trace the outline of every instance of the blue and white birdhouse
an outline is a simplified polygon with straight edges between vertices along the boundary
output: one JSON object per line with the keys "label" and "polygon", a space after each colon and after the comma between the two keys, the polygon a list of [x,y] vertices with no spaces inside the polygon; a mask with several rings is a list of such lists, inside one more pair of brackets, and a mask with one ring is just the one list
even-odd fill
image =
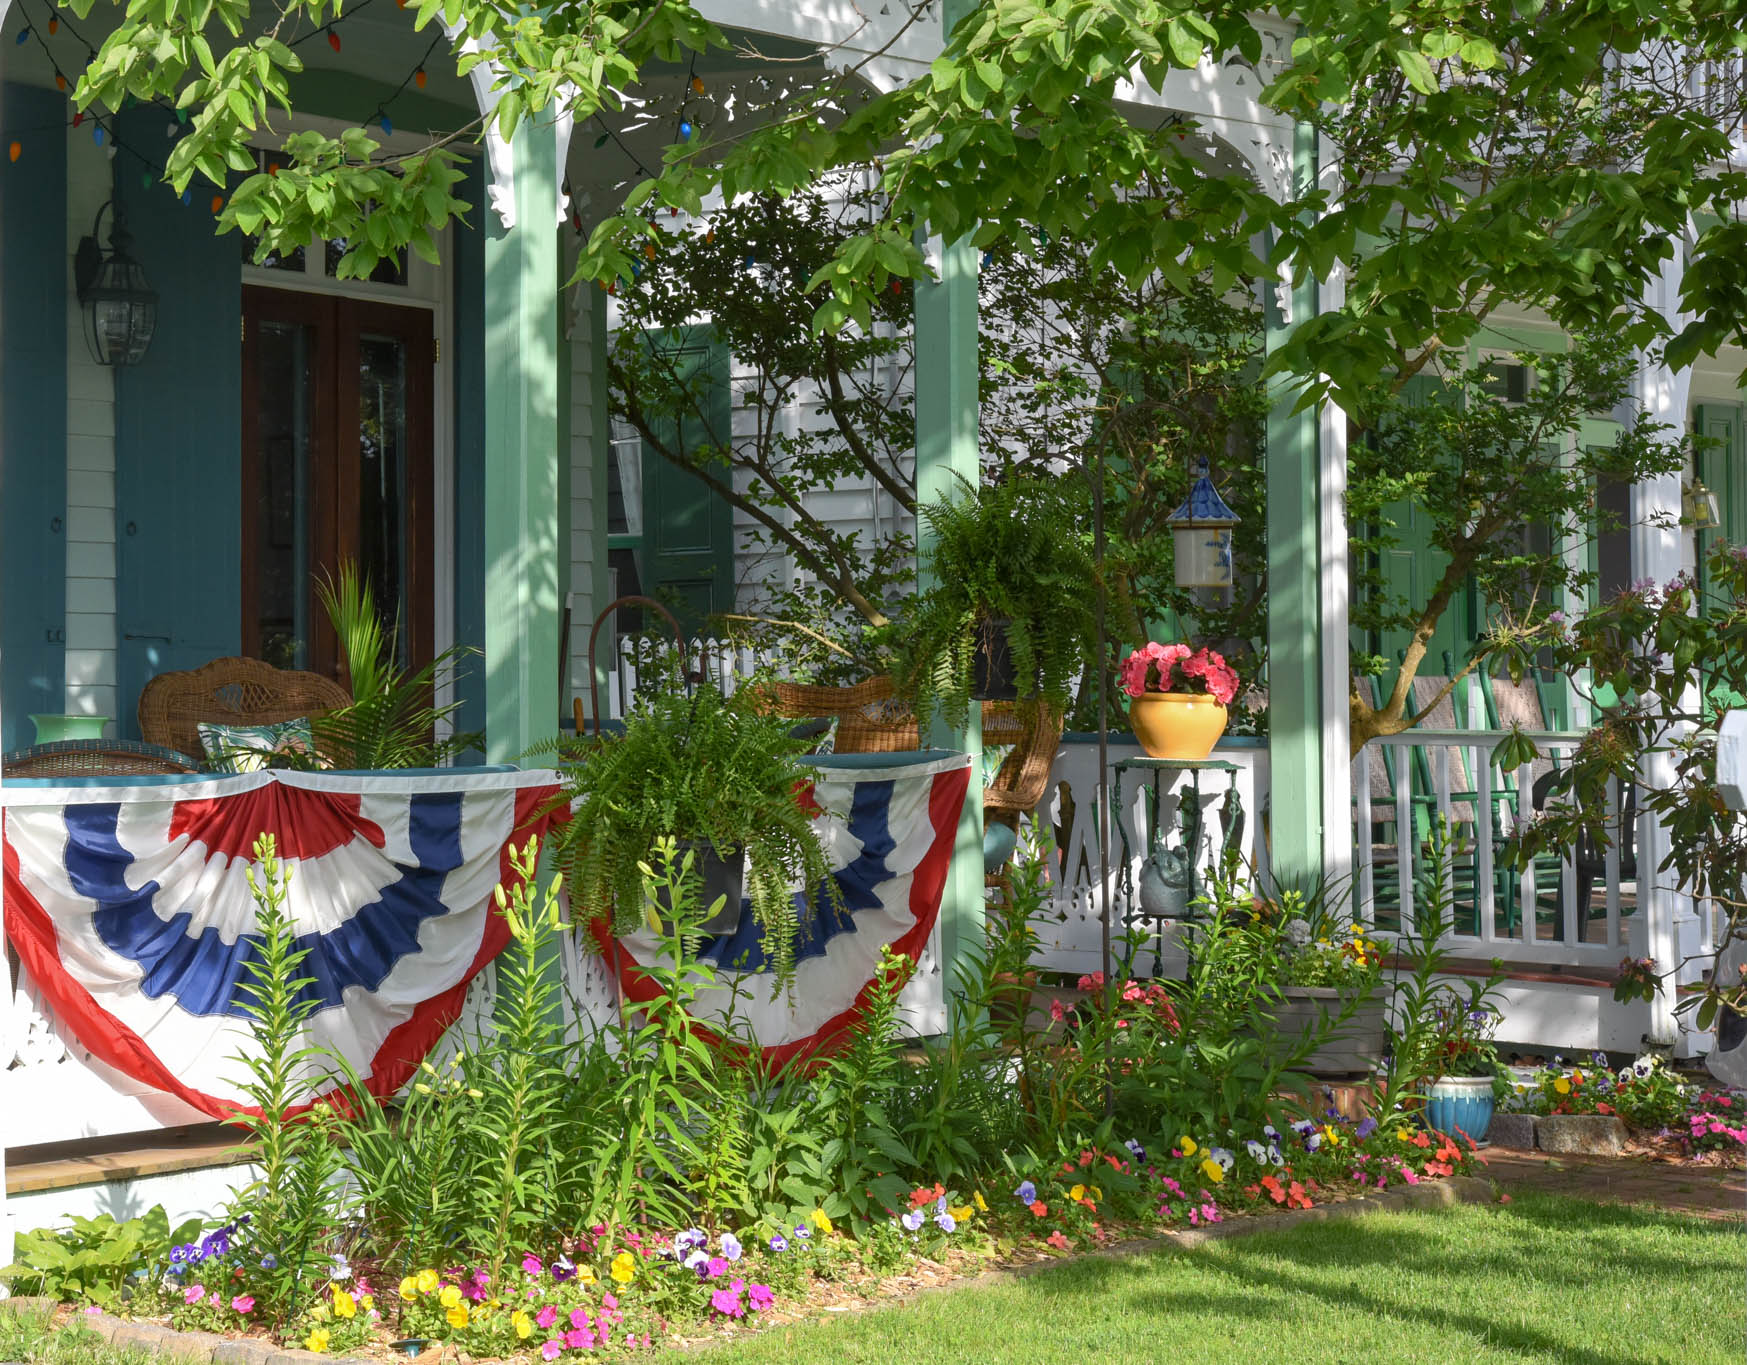
{"label": "blue and white birdhouse", "polygon": [[1203,458],[1199,463],[1197,476],[1182,504],[1166,519],[1173,532],[1176,584],[1183,587],[1230,587],[1233,581],[1232,530],[1239,520],[1222,498],[1210,477],[1208,462]]}

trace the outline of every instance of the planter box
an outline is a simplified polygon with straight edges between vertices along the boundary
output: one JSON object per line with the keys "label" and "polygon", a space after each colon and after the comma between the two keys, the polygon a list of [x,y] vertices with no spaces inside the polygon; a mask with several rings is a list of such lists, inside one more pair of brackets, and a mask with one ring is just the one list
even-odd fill
{"label": "planter box", "polygon": [[1537,1117],[1535,1121],[1536,1142],[1540,1149],[1552,1153],[1609,1156],[1618,1156],[1623,1152],[1626,1135],[1624,1123],[1617,1116],[1597,1115],[1550,1115]]}
{"label": "planter box", "polygon": [[[1386,1005],[1376,998],[1359,1007],[1341,1028],[1311,1054],[1304,1064],[1305,1069],[1317,1075],[1349,1075],[1371,1071],[1382,1059],[1386,1036]],[[1338,1016],[1343,1007],[1343,992],[1334,988],[1288,987],[1275,1013],[1276,1029],[1284,1037],[1302,1037],[1322,1027],[1324,1020]]]}

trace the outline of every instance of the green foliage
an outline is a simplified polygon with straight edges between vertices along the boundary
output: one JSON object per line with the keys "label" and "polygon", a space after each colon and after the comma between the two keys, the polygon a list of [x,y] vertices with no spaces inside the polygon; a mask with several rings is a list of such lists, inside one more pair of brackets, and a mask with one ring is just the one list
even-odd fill
{"label": "green foliage", "polygon": [[106,1213],[92,1218],[74,1216],[65,1228],[41,1228],[14,1235],[15,1262],[0,1270],[0,1278],[14,1295],[46,1296],[65,1303],[112,1307],[122,1295],[124,1281],[139,1265],[162,1266],[171,1247],[198,1237],[201,1220],[193,1219],[172,1231],[164,1208],[158,1204],[139,1217],[119,1222]]}
{"label": "green foliage", "polygon": [[[1093,269],[1087,243],[1047,234],[1029,252],[1007,242],[986,251],[979,273],[980,356],[983,382],[978,421],[990,477],[1001,478],[1014,466],[1064,480],[1087,509],[1101,462],[1107,527],[1106,573],[1112,638],[1140,642],[1164,632],[1213,643],[1247,675],[1256,674],[1266,628],[1265,568],[1267,543],[1261,437],[1269,399],[1261,383],[1261,312],[1236,291],[1221,297],[1198,278],[1186,289],[1158,274],[1131,285],[1113,266]],[[1234,543],[1234,593],[1181,589],[1175,583],[1173,538],[1164,520],[1181,504],[1203,457],[1211,461],[1225,499],[1242,521]]]}
{"label": "green foliage", "polygon": [[236,1087],[256,1113],[240,1112],[230,1120],[252,1140],[251,1159],[261,1175],[234,1194],[228,1210],[234,1223],[244,1214],[252,1221],[251,1241],[277,1264],[263,1269],[255,1291],[265,1315],[282,1318],[307,1290],[307,1281],[326,1279],[316,1268],[326,1234],[337,1220],[345,1200],[333,1180],[343,1165],[328,1104],[314,1100],[330,1077],[330,1053],[319,1047],[299,1044],[319,1001],[309,990],[315,978],[300,974],[310,951],[301,945],[286,905],[291,871],[277,858],[275,837],[263,833],[254,844],[246,877],[257,907],[256,949],[243,963],[248,978],[237,986],[237,1006],[248,1020],[254,1048],[233,1057],[245,1077]]}
{"label": "green foliage", "polygon": [[961,477],[956,497],[926,504],[920,511],[931,532],[925,557],[931,584],[900,625],[904,652],[898,675],[922,716],[937,702],[951,725],[962,725],[968,715],[975,655],[1003,630],[1021,701],[1041,701],[1065,712],[1072,687],[1095,651],[1095,628],[1091,604],[1096,591],[1096,574],[1081,511],[1052,477],[1018,477],[972,489]]}
{"label": "green foliage", "polygon": [[[1543,649],[1596,709],[1598,720],[1553,778],[1537,818],[1518,831],[1511,848],[1517,868],[1543,853],[1602,855],[1621,840],[1619,794],[1637,784],[1638,813],[1652,813],[1668,834],[1668,851],[1654,869],[1640,868],[1662,886],[1715,906],[1723,918],[1715,939],[1718,956],[1747,935],[1747,828],[1722,797],[1717,774],[1717,726],[1747,698],[1747,551],[1713,538],[1698,579],[1682,574],[1667,584],[1636,583],[1574,622],[1552,621],[1503,643],[1513,675],[1528,669]],[[1698,1029],[1710,1028],[1722,1009],[1747,1015],[1747,980],[1713,978],[1701,989],[1676,993],[1682,962],[1627,959],[1622,965],[1622,988],[1691,1015]]]}
{"label": "green foliage", "polygon": [[399,664],[400,632],[398,621],[387,623],[373,601],[370,583],[350,560],[342,562],[336,579],[323,578],[317,585],[318,596],[340,642],[353,694],[352,703],[314,719],[312,728],[319,752],[339,756],[350,767],[368,770],[443,766],[459,755],[483,747],[483,736],[472,731],[440,735],[459,709],[460,703],[432,704],[436,692],[453,681],[459,659],[474,651],[458,644],[414,671]]}
{"label": "green foliage", "polygon": [[560,768],[574,816],[558,833],[557,855],[589,921],[604,921],[618,934],[655,918],[644,903],[645,870],[661,837],[711,844],[720,857],[745,850],[747,892],[774,962],[774,985],[779,989],[790,979],[798,923],[794,888],[801,887],[809,904],[816,895],[838,896],[810,817],[794,798],[807,773],[801,761],[808,744],[790,737],[791,722],[758,713],[745,690],[730,699],[708,684],[690,693],[672,689],[639,700],[625,720],[624,731],[566,755]]}
{"label": "green foliage", "polygon": [[[1532,630],[1586,589],[1594,575],[1560,551],[1616,529],[1596,503],[1596,486],[1605,481],[1631,482],[1685,468],[1691,445],[1639,410],[1610,445],[1579,440],[1584,419],[1627,402],[1636,361],[1622,336],[1598,334],[1577,338],[1569,352],[1520,352],[1513,358],[1531,373],[1522,402],[1505,402],[1498,396],[1498,365],[1491,360],[1434,371],[1441,390],[1428,398],[1383,380],[1358,414],[1367,426],[1366,439],[1349,444],[1348,510],[1354,577],[1352,624],[1373,646],[1355,657],[1355,675],[1385,673],[1384,703],[1374,708],[1363,688],[1354,689],[1352,745],[1411,726],[1427,708],[1413,704],[1410,690],[1440,623],[1460,594],[1474,589],[1492,619],[1462,671],[1473,666],[1497,641]],[[1419,549],[1403,541],[1402,508],[1410,508],[1439,564],[1436,578],[1411,599],[1393,587],[1389,568],[1396,551]],[[1399,664],[1375,651],[1389,637],[1406,637],[1405,657]]]}

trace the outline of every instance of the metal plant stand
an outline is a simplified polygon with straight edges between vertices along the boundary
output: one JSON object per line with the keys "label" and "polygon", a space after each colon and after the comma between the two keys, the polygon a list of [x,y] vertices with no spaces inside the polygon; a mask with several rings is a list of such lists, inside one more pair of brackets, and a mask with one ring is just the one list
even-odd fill
{"label": "metal plant stand", "polygon": [[[1135,757],[1119,760],[1114,766],[1113,808],[1121,844],[1117,891],[1125,928],[1131,936],[1138,927],[1154,938],[1153,977],[1161,976],[1168,926],[1194,918],[1201,878],[1200,869],[1221,859],[1229,849],[1241,849],[1246,817],[1237,783],[1238,765],[1223,759],[1192,760]],[[1136,875],[1128,822],[1119,817],[1124,806],[1124,778],[1134,772],[1143,783],[1143,838],[1146,854]],[[1217,790],[1203,792],[1202,779],[1206,773],[1226,775],[1223,799]],[[1191,773],[1190,786],[1174,797],[1169,789],[1179,772]],[[1131,971],[1139,943],[1132,938],[1125,971]]]}

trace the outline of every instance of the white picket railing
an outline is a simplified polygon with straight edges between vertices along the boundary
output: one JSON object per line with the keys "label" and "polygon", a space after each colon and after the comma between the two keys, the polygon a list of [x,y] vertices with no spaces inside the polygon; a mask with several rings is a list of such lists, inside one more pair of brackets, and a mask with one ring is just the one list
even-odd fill
{"label": "white picket railing", "polygon": [[1353,762],[1356,903],[1362,919],[1384,933],[1414,929],[1416,900],[1426,886],[1433,830],[1443,821],[1453,837],[1446,883],[1454,905],[1456,932],[1448,936],[1449,945],[1481,957],[1504,956],[1515,962],[1615,967],[1627,940],[1623,921],[1639,911],[1637,876],[1622,876],[1622,860],[1635,843],[1635,830],[1622,826],[1618,790],[1609,791],[1607,821],[1615,835],[1596,861],[1542,858],[1516,873],[1508,866],[1509,838],[1521,823],[1536,819],[1535,777],[1564,763],[1583,738],[1582,732],[1542,732],[1531,735],[1545,759],[1507,772],[1493,765],[1492,754],[1507,730],[1417,730],[1371,740]]}
{"label": "white picket railing", "polygon": [[[622,636],[617,640],[602,699],[603,716],[610,719],[622,719],[644,684],[659,685],[669,680],[655,660],[671,655],[673,641],[655,637]],[[779,652],[768,648],[760,650],[742,643],[716,637],[693,636],[687,643],[687,669],[700,671],[725,694],[731,695],[741,683],[762,667],[772,667],[780,662]]]}

